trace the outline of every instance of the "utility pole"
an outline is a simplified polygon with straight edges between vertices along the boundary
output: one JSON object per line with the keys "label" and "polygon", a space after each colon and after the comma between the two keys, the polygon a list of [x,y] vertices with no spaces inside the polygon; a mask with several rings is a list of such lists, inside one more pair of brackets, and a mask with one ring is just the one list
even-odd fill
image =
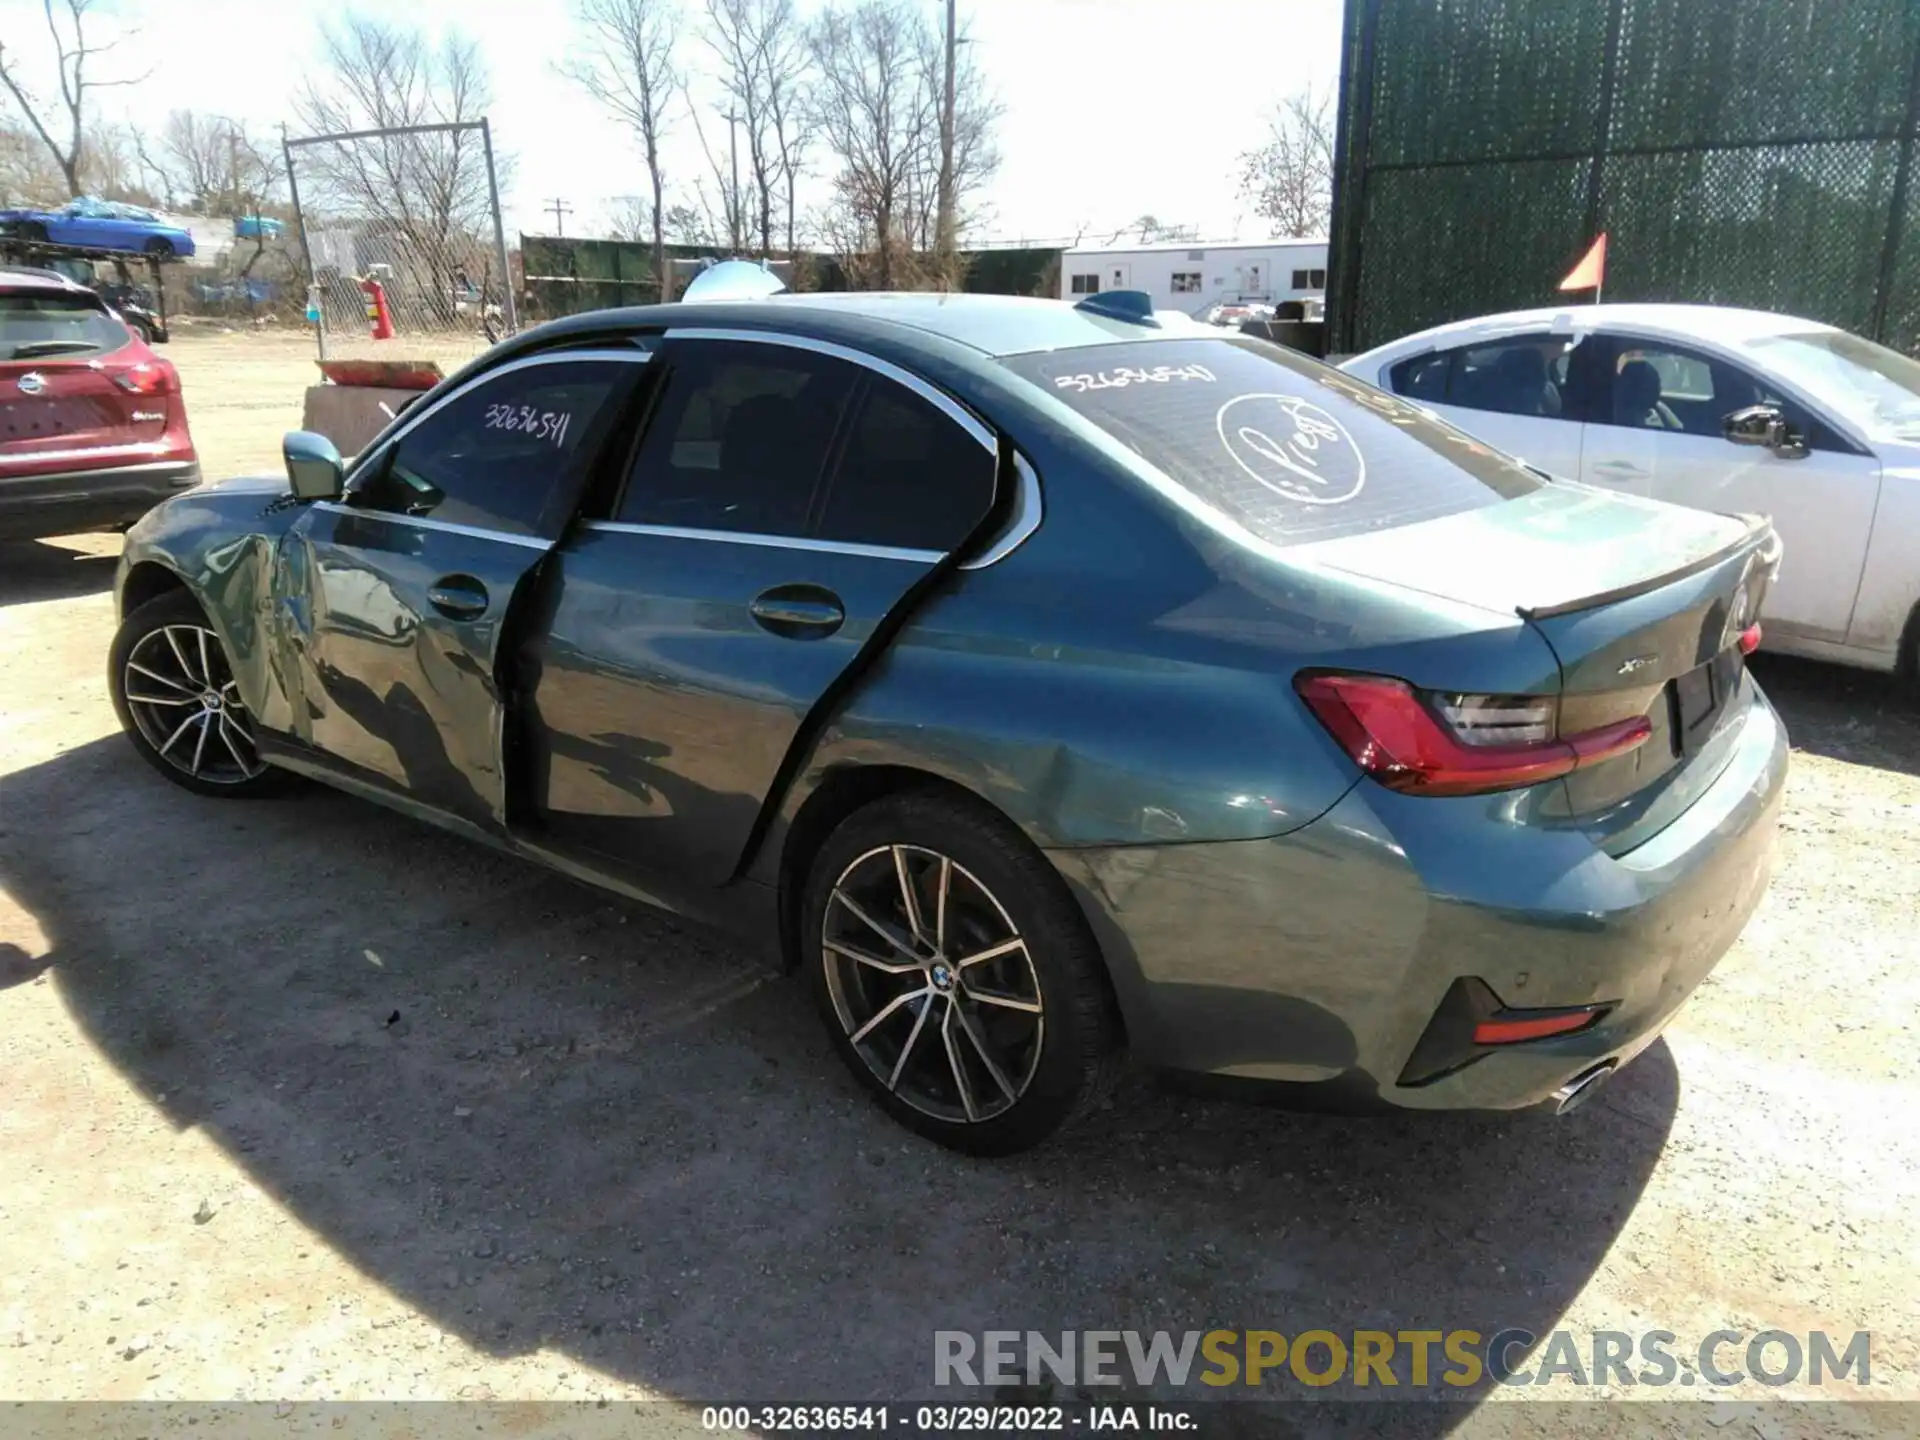
{"label": "utility pole", "polygon": [[954,191],[955,107],[957,33],[957,0],[945,0],[944,86],[940,138],[941,147],[937,202],[936,241],[938,252],[944,256],[952,253],[955,239]]}
{"label": "utility pole", "polygon": [[545,205],[543,209],[549,211],[555,215],[556,225],[556,238],[564,238],[564,216],[573,212],[573,207],[564,203],[564,199],[556,197]]}
{"label": "utility pole", "polygon": [[729,124],[730,188],[727,208],[731,248],[737,252],[744,249],[744,208],[741,202],[737,156],[737,129],[741,117],[730,111],[726,118]]}

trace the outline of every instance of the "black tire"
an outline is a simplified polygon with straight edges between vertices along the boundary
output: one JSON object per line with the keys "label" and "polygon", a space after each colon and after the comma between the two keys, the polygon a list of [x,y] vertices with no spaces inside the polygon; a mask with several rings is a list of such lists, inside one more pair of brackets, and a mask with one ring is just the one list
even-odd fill
{"label": "black tire", "polygon": [[[185,590],[173,590],[141,605],[121,623],[110,650],[108,683],[116,712],[132,745],[144,760],[174,783],[197,794],[221,798],[259,798],[286,792],[295,777],[262,763],[252,744],[252,721],[239,703],[225,654],[202,609]],[[190,639],[194,632],[204,632],[206,680],[196,692],[194,671],[202,664],[200,648]],[[212,706],[200,696],[215,694],[222,704]],[[145,688],[130,691],[130,675]]]}
{"label": "black tire", "polygon": [[[931,789],[890,795],[854,813],[832,833],[812,863],[801,912],[801,956],[829,1035],[849,1068],[894,1119],[943,1145],[977,1155],[1005,1155],[1030,1147],[1086,1112],[1108,1093],[1123,1063],[1120,1026],[1101,957],[1083,917],[1052,866],[1017,830],[983,804]],[[903,891],[911,889],[924,922],[917,953],[899,943],[911,927]],[[833,940],[890,960],[901,973],[893,974],[828,947],[830,920]],[[940,911],[943,945],[931,941],[942,860],[947,864],[948,908]],[[961,964],[963,957],[1017,943],[1019,948],[998,958]],[[864,1049],[851,1037],[885,1009]],[[884,878],[903,869],[910,877],[887,898]],[[834,899],[844,881],[856,906]],[[867,926],[870,917],[886,927],[892,942]],[[992,933],[1005,923],[1012,937]]]}
{"label": "black tire", "polygon": [[152,237],[144,245],[144,253],[157,258],[164,259],[171,258],[174,254],[174,247],[171,241],[161,237]]}
{"label": "black tire", "polygon": [[21,239],[25,241],[39,243],[47,243],[49,239],[48,232],[45,225],[40,222],[25,222],[20,225],[18,233]]}

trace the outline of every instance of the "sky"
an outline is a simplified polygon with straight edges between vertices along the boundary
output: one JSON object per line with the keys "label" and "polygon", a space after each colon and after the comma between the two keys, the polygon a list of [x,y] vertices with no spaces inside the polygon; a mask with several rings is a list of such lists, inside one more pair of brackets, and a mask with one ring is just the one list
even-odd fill
{"label": "sky", "polygon": [[[1003,160],[973,239],[1102,242],[1140,215],[1197,227],[1204,240],[1265,239],[1270,227],[1249,213],[1237,190],[1237,155],[1260,143],[1266,114],[1285,96],[1310,88],[1331,92],[1337,80],[1341,0],[960,0],[961,22],[978,47],[974,55],[1005,108],[999,134]],[[593,101],[555,71],[573,36],[565,0],[410,0],[368,7],[375,15],[402,16],[433,33],[455,24],[480,41],[489,62],[495,99],[489,113],[496,145],[516,157],[517,173],[504,203],[507,232],[552,234],[555,217],[541,208],[557,197],[572,208],[564,221],[568,234],[600,233],[622,197],[647,188],[640,153]],[[108,0],[121,28],[138,32],[99,66],[105,74],[152,72],[139,86],[101,92],[103,109],[154,126],[174,107],[228,115],[270,129],[293,119],[290,97],[316,56],[319,23],[344,9],[337,0]],[[0,31],[13,49],[30,54],[45,32],[36,0],[0,0]],[[706,171],[692,125],[683,115],[667,140],[669,194]],[[689,36],[684,55],[704,62],[703,48]],[[939,0],[922,0],[937,17]]]}

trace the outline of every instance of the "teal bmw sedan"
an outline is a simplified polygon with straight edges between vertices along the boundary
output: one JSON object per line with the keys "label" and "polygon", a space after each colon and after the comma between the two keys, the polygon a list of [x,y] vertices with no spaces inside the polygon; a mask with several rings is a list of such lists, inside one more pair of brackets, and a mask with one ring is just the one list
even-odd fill
{"label": "teal bmw sedan", "polygon": [[1763,892],[1788,755],[1782,726],[1746,668],[1780,552],[1770,525],[1552,481],[1406,401],[1290,351],[1152,310],[1146,296],[1119,291],[1072,303],[969,295],[780,295],[582,314],[515,336],[419,400],[349,464],[317,435],[288,436],[286,474],[198,486],[160,505],[127,536],[109,681],[132,747],[165,777],[205,797],[259,797],[306,776],[634,898],[731,929],[802,975],[843,1061],[889,1114],[945,1145],[987,1154],[1027,1147],[1093,1106],[1123,1062],[1267,1082],[1343,1103],[1421,1109],[1572,1108],[1650,1043],[1735,938]]}

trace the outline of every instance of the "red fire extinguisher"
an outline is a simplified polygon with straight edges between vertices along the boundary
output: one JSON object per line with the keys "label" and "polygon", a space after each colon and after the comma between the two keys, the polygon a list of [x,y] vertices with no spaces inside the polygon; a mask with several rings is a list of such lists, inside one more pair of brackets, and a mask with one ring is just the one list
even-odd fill
{"label": "red fire extinguisher", "polygon": [[371,338],[377,341],[392,339],[395,333],[384,288],[378,280],[363,278],[359,283],[367,297],[366,315],[371,327]]}

